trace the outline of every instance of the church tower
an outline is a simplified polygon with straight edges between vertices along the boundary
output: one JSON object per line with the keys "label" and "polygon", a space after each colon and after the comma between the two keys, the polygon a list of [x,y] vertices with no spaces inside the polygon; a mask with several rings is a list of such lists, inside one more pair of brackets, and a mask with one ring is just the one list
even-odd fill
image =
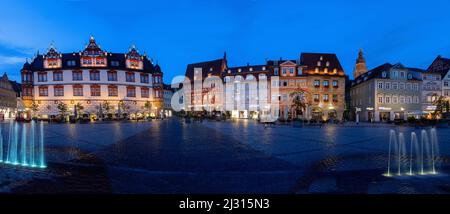
{"label": "church tower", "polygon": [[360,48],[358,59],[357,58],[356,63],[354,71],[354,79],[355,79],[359,76],[367,72],[366,62],[363,54],[363,50],[361,49]]}

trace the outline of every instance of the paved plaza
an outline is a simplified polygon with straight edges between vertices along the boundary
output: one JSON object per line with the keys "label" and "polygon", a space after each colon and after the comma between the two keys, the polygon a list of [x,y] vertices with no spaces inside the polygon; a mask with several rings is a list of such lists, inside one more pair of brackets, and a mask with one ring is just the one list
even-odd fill
{"label": "paved plaza", "polygon": [[[356,126],[327,125],[323,127],[305,127],[299,128],[288,125],[277,125],[266,127],[251,120],[243,120],[232,122],[221,122],[209,121],[190,123],[174,118],[149,122],[121,122],[78,124],[44,124],[47,169],[32,169],[0,164],[0,191],[18,193],[161,193],[165,194],[178,193],[287,193],[294,194],[317,193],[450,193],[449,161],[450,149],[450,129],[436,129],[440,147],[440,155],[437,166],[439,174],[433,175],[406,177],[386,177],[381,174],[386,173],[388,158],[389,133],[391,129],[405,133],[407,143],[410,133],[414,130],[418,135],[421,130],[407,127],[363,124]],[[2,124],[4,134],[8,124]]]}

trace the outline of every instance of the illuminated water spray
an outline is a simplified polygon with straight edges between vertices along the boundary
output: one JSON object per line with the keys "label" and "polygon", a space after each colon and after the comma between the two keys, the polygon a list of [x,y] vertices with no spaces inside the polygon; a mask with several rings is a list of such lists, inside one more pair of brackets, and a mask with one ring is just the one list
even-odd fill
{"label": "illuminated water spray", "polygon": [[[406,144],[404,134],[400,132],[398,136],[394,130],[390,130],[388,160],[387,173],[383,174],[388,177],[393,176],[391,171],[396,168],[397,172],[396,175],[400,176],[405,175],[412,176],[416,174],[422,175],[433,174],[437,174],[436,168],[437,160],[439,157],[439,146],[436,131],[434,128],[430,130],[430,136],[426,130],[421,130],[420,145],[416,133],[412,131],[409,147],[409,157],[406,150]],[[396,163],[392,164],[394,159]],[[404,161],[405,159],[410,161]]]}
{"label": "illuminated water spray", "polygon": [[[40,133],[36,134],[36,124],[33,120],[30,124],[24,124],[20,125],[12,120],[9,124],[9,132],[3,132],[1,125],[0,128],[0,163],[3,163],[13,165],[19,165],[25,167],[33,167],[46,168],[45,152],[44,137],[44,127],[43,122],[40,123],[39,128],[39,132]],[[37,136],[38,138],[38,143],[35,143]],[[6,142],[4,137],[7,137]]]}

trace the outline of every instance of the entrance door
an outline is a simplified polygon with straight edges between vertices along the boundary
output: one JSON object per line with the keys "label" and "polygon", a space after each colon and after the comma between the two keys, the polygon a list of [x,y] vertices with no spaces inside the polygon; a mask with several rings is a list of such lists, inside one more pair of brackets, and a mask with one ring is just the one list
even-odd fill
{"label": "entrance door", "polygon": [[390,113],[388,112],[380,112],[380,121],[385,122],[390,120]]}

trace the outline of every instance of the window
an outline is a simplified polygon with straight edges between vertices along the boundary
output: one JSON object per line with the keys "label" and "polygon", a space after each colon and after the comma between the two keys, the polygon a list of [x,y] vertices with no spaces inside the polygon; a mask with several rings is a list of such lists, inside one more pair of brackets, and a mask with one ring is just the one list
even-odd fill
{"label": "window", "polygon": [[383,89],[383,84],[384,83],[380,82],[378,84],[378,89]]}
{"label": "window", "polygon": [[393,71],[393,73],[392,73],[394,78],[398,78],[398,71]]}
{"label": "window", "polygon": [[332,97],[333,101],[334,102],[338,102],[338,95],[337,94],[333,94],[333,99]]}
{"label": "window", "polygon": [[63,73],[60,71],[57,71],[53,72],[53,81],[63,81]]}
{"label": "window", "polygon": [[287,69],[285,68],[282,69],[282,73],[284,76],[287,72]]}
{"label": "window", "polygon": [[[161,79],[159,76],[155,76],[154,78],[154,82],[157,84],[160,83]],[[236,77],[236,80],[240,81],[241,80],[241,76],[237,76],[239,77]]]}
{"label": "window", "polygon": [[334,88],[338,88],[338,80],[333,80],[333,82],[332,83]]}
{"label": "window", "polygon": [[149,89],[145,87],[141,87],[141,97],[144,98],[149,98]]}
{"label": "window", "polygon": [[73,81],[81,81],[83,80],[82,71],[74,71],[72,72],[73,76]]}
{"label": "window", "polygon": [[135,76],[133,72],[127,72],[126,75],[126,82],[135,82]]}
{"label": "window", "polygon": [[392,99],[392,103],[397,104],[398,102],[398,97],[397,96],[393,96]]}
{"label": "window", "polygon": [[399,101],[401,104],[405,103],[405,97],[404,96],[400,96]]}
{"label": "window", "polygon": [[319,73],[319,68],[315,68],[315,73]]}
{"label": "window", "polygon": [[390,102],[390,98],[391,97],[387,96],[385,98],[385,103],[389,104]]}
{"label": "window", "polygon": [[32,79],[31,74],[24,74],[23,77],[23,82],[28,82],[32,81]]}
{"label": "window", "polygon": [[413,100],[415,104],[419,103],[419,97],[418,96],[414,96]]}
{"label": "window", "polygon": [[118,67],[119,65],[119,61],[111,61],[111,66]]}
{"label": "window", "polygon": [[60,97],[64,96],[64,86],[54,86],[54,96],[56,97]]}
{"label": "window", "polygon": [[405,83],[400,83],[399,86],[399,90],[404,90],[405,88]]}
{"label": "window", "polygon": [[90,70],[90,80],[93,81],[100,81],[100,72],[96,70],[92,70],[91,72]]}
{"label": "window", "polygon": [[136,92],[135,87],[127,87],[127,97],[136,97]]}
{"label": "window", "polygon": [[108,86],[108,96],[113,97],[117,97],[118,95],[118,87],[116,86],[110,85],[112,86]]}
{"label": "window", "polygon": [[314,80],[314,86],[316,87],[320,87],[320,80]]}
{"label": "window", "polygon": [[47,73],[41,72],[43,73],[38,73],[38,82],[47,82]]}
{"label": "window", "polygon": [[294,74],[295,72],[294,68],[290,68],[289,71],[290,69],[290,74]]}
{"label": "window", "polygon": [[392,82],[392,88],[393,90],[397,90],[398,88],[398,83],[394,82],[393,84]]}
{"label": "window", "polygon": [[329,87],[329,81],[328,80],[324,80],[323,83],[324,88],[325,87]]}
{"label": "window", "polygon": [[392,83],[387,82],[385,84],[385,89],[388,89],[389,91],[391,84]]}
{"label": "window", "polygon": [[449,82],[448,81],[444,81],[444,86],[447,87],[449,86]]}
{"label": "window", "polygon": [[405,72],[401,71],[400,73],[400,77],[403,78],[405,78]]}
{"label": "window", "polygon": [[412,98],[413,97],[409,96],[407,97],[406,98],[406,103],[408,104],[412,102]]}
{"label": "window", "polygon": [[81,85],[74,85],[73,88],[73,96],[83,96],[83,86]]}
{"label": "window", "polygon": [[412,84],[411,83],[407,83],[406,86],[406,90],[412,90]]}
{"label": "window", "polygon": [[31,88],[23,88],[23,96],[33,96],[33,89]]}
{"label": "window", "polygon": [[160,98],[160,91],[158,90],[155,91],[155,96],[156,98]]}
{"label": "window", "polygon": [[147,74],[142,74],[141,73],[140,78],[141,83],[147,83],[148,85],[149,81],[149,75]]}
{"label": "window", "polygon": [[108,81],[117,81],[117,72],[115,71],[108,71],[107,75],[108,79]]}
{"label": "window", "polygon": [[39,96],[43,97],[47,97],[48,95],[48,87],[44,86],[40,86],[42,87],[39,87]]}
{"label": "window", "polygon": [[101,87],[98,85],[91,85],[90,90],[91,88],[91,96],[101,96]]}
{"label": "window", "polygon": [[279,69],[278,68],[274,68],[274,75],[279,75]]}
{"label": "window", "polygon": [[313,95],[314,101],[318,102],[319,100],[319,94],[315,94]]}
{"label": "window", "polygon": [[68,62],[66,63],[68,67],[72,67],[76,66],[76,64],[75,60],[68,60],[70,61],[66,61]]}
{"label": "window", "polygon": [[378,96],[378,103],[383,103],[383,97],[382,96]]}
{"label": "window", "polygon": [[387,73],[386,72],[382,72],[382,77],[385,78],[387,77]]}
{"label": "window", "polygon": [[329,100],[329,95],[328,94],[324,94],[323,96],[323,100],[324,102],[328,102]]}

